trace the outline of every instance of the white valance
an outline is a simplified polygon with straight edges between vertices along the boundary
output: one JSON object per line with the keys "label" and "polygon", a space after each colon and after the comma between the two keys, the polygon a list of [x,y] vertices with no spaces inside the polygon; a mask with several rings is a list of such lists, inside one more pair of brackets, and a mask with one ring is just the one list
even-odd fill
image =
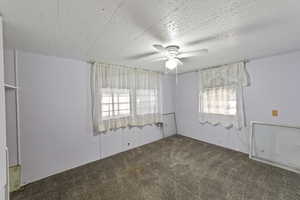
{"label": "white valance", "polygon": [[153,124],[162,121],[161,112],[161,77],[160,73],[150,71],[99,63],[95,63],[92,67],[92,78],[91,85],[92,83],[93,113],[93,120],[94,130],[101,133],[118,128],[124,128],[130,126],[143,126],[149,124]]}
{"label": "white valance", "polygon": [[245,64],[241,62],[242,63],[231,64],[209,69],[201,70],[199,72],[199,119],[200,123],[209,123],[215,125],[221,125],[228,128],[233,126],[238,129],[242,128],[245,124],[243,94],[243,87],[248,86],[249,84],[249,79],[248,74],[245,67]]}
{"label": "white valance", "polygon": [[209,69],[201,70],[199,71],[201,84],[200,83],[201,88],[212,88],[216,87],[233,86],[246,86],[249,84],[249,80],[247,72],[245,68],[245,64],[243,62],[235,64],[227,65],[226,65],[219,67]]}

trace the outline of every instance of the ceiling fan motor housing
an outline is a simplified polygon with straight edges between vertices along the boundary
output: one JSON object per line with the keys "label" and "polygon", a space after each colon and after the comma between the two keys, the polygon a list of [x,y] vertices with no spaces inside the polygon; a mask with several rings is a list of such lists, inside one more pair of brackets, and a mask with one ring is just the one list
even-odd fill
{"label": "ceiling fan motor housing", "polygon": [[167,46],[166,49],[167,49],[169,58],[174,58],[178,56],[180,47],[176,45],[169,45],[171,46]]}

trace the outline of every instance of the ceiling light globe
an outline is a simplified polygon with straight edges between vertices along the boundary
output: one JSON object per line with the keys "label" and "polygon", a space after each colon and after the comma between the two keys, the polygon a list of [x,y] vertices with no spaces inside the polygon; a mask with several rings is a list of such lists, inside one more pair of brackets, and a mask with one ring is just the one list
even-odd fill
{"label": "ceiling light globe", "polygon": [[167,69],[172,70],[176,68],[178,64],[177,60],[175,59],[170,59],[166,61],[165,66]]}

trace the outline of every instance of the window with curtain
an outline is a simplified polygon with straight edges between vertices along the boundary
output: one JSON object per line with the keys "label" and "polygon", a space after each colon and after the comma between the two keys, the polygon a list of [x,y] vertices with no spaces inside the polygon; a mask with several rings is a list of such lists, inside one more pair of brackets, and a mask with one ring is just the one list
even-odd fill
{"label": "window with curtain", "polygon": [[243,88],[249,85],[249,80],[247,72],[244,63],[239,63],[235,64],[227,65],[215,68],[207,69],[199,71],[199,117],[200,123],[209,123],[215,125],[219,124],[225,127],[234,127],[238,129],[242,128],[245,124],[244,118],[243,101]]}
{"label": "window with curtain", "polygon": [[158,91],[154,89],[140,89],[136,91],[136,102],[137,110],[136,108],[137,115],[153,114],[158,112],[158,104],[157,106],[158,100],[157,102],[158,95]]}
{"label": "window with curtain", "polygon": [[95,131],[101,133],[111,130],[131,126],[143,126],[149,124],[153,124],[161,121],[161,105],[160,90],[161,78],[159,73],[155,72],[124,67],[114,65],[95,63],[92,68],[92,82],[91,80],[92,88],[93,110],[93,123]]}

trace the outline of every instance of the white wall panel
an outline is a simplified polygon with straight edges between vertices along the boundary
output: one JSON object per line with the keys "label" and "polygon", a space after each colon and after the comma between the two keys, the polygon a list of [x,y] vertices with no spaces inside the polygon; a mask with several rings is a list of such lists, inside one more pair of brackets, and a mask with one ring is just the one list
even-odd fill
{"label": "white wall panel", "polygon": [[89,66],[87,63],[53,57],[42,56],[20,52],[18,55],[18,62],[20,90],[21,157],[22,167],[22,183],[24,184],[98,159],[99,157],[99,140],[92,135],[90,100],[89,73]]}
{"label": "white wall panel", "polygon": [[[9,150],[9,165],[12,166],[17,165],[17,132],[17,119],[16,112],[17,114],[16,105],[16,94],[14,89],[6,89],[5,91],[6,105],[6,119],[7,141],[7,146]],[[13,50],[5,50],[4,53],[4,73],[5,83],[8,84],[12,85],[16,85],[15,77],[14,64],[14,54]]]}
{"label": "white wall panel", "polygon": [[144,129],[136,128],[137,133],[140,135],[140,139],[139,139],[141,144],[145,144],[153,142],[158,140],[163,137],[162,133],[160,129],[154,126],[146,126],[142,128]]}
{"label": "white wall panel", "polygon": [[170,113],[175,111],[175,105],[176,101],[175,97],[176,85],[176,81],[175,76],[171,75],[165,75],[162,81],[162,85],[163,85],[162,89],[163,107],[163,113]]}
{"label": "white wall panel", "polygon": [[163,138],[162,130],[154,125],[153,126],[147,125],[149,126],[141,127],[135,127],[131,128],[119,129],[118,130],[109,132],[110,133],[100,135],[100,149],[102,158],[108,157],[121,152],[125,151],[144,145],[158,140]]}
{"label": "white wall panel", "polygon": [[6,111],[6,120],[7,140],[7,146],[9,150],[9,165],[12,166],[17,165],[17,156],[18,152],[17,145],[17,129],[16,110],[16,99],[15,90],[11,89],[6,89],[5,93]]}
{"label": "white wall panel", "polygon": [[3,52],[2,31],[2,17],[0,17],[0,199],[5,199],[5,186],[7,182],[6,172],[7,172],[6,166],[7,162],[5,150],[6,146],[6,128],[5,111],[5,107],[4,78],[4,73]]}
{"label": "white wall panel", "polygon": [[115,154],[122,152],[123,146],[123,139],[122,130],[118,130],[108,134],[106,134],[100,135],[99,141],[100,139],[100,150],[101,154],[99,158],[101,157],[103,158],[108,157]]}

